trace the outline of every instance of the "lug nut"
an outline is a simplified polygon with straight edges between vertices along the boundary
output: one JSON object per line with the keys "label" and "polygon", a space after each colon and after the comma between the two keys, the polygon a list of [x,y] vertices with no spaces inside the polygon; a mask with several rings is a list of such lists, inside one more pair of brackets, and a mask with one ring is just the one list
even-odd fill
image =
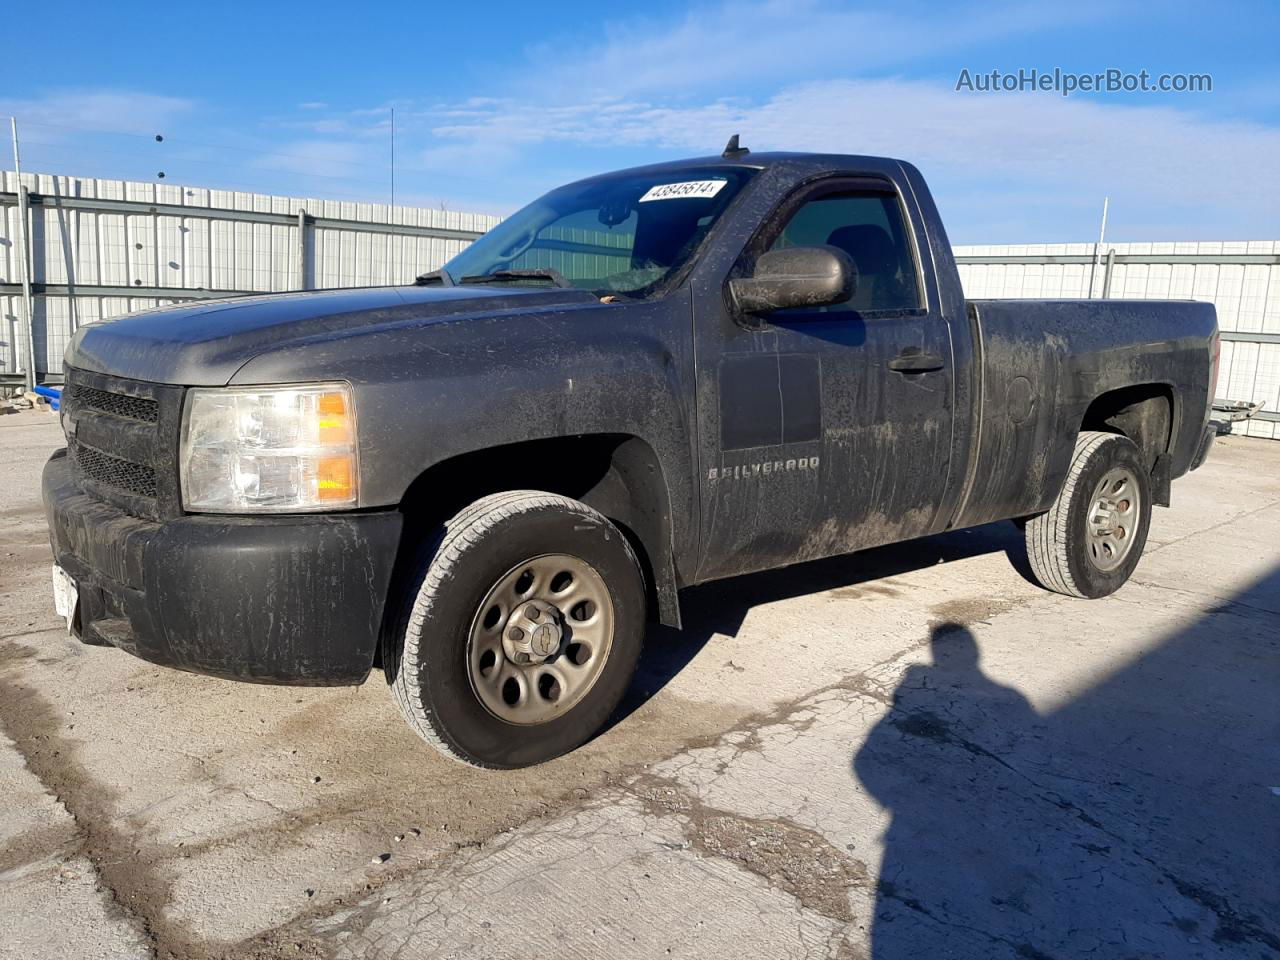
{"label": "lug nut", "polygon": [[537,606],[531,604],[525,608],[525,616],[530,620],[536,622],[540,619],[541,613]]}
{"label": "lug nut", "polygon": [[530,658],[529,655],[523,652],[517,652],[514,659],[517,664],[526,664],[530,662]]}
{"label": "lug nut", "polygon": [[521,628],[513,626],[509,631],[508,634],[509,639],[514,643],[518,643],[524,640],[524,632]]}

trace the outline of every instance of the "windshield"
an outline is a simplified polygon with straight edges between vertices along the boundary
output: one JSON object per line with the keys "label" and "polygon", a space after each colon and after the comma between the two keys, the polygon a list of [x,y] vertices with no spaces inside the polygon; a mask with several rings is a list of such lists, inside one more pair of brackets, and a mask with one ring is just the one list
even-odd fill
{"label": "windshield", "polygon": [[443,271],[453,283],[557,284],[591,291],[600,297],[644,297],[655,293],[691,259],[700,243],[754,171],[740,168],[706,167],[664,173],[620,174],[558,188],[516,213],[444,265]]}

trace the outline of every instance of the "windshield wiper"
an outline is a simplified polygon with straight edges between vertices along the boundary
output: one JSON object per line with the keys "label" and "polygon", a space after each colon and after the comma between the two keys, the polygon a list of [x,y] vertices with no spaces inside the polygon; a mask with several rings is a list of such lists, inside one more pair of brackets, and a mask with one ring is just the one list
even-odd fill
{"label": "windshield wiper", "polygon": [[459,282],[463,284],[476,284],[498,282],[526,280],[543,280],[548,281],[561,288],[572,288],[572,284],[558,271],[552,268],[538,268],[521,270],[501,270],[486,274],[463,276]]}
{"label": "windshield wiper", "polygon": [[438,269],[419,275],[415,280],[415,285],[427,286],[431,285],[454,286],[454,282],[451,276],[447,272],[442,269]]}

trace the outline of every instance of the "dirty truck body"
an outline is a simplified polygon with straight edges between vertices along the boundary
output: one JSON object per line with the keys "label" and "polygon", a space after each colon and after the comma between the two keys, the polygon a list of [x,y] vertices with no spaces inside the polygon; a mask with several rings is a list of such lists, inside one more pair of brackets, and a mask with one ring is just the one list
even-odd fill
{"label": "dirty truck body", "polygon": [[48,461],[43,480],[61,610],[84,642],[113,645],[149,661],[218,676],[273,683],[358,684],[380,665],[411,725],[450,756],[488,767],[524,766],[576,747],[604,723],[631,679],[647,619],[678,625],[681,587],[1007,518],[1026,527],[1031,567],[1045,587],[1081,597],[1105,596],[1124,583],[1141,553],[1152,504],[1169,505],[1170,482],[1204,461],[1218,345],[1213,307],[1188,301],[965,301],[943,225],[920,173],[889,158],[741,152],[608,174],[551,192],[414,286],[293,293],[191,303],[82,327],[67,350],[63,418],[69,445]]}

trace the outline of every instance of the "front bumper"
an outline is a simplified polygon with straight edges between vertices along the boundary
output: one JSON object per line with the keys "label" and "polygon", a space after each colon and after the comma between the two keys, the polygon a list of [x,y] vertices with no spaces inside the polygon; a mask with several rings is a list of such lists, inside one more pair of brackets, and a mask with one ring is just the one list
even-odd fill
{"label": "front bumper", "polygon": [[374,663],[403,518],[396,512],[256,517],[186,516],[160,523],[136,518],[84,492],[64,450],[54,454],[43,469],[43,494],[55,561],[76,580],[79,590],[78,632],[87,643],[108,643],[151,662],[194,672],[254,682],[313,685],[360,684]]}

